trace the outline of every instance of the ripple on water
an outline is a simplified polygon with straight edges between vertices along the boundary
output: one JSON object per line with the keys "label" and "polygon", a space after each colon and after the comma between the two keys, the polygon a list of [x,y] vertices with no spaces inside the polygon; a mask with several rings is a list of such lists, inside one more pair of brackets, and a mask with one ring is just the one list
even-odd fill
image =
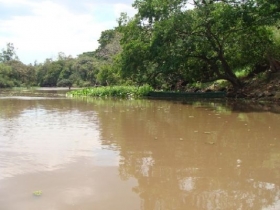
{"label": "ripple on water", "polygon": [[[33,97],[31,101],[24,100],[20,103],[16,103],[12,110],[9,110],[10,114],[0,118],[0,155],[1,165],[0,163],[1,178],[10,177],[19,174],[34,172],[42,170],[51,170],[62,167],[66,164],[75,160],[75,158],[93,156],[92,148],[100,144],[99,139],[99,127],[96,116],[94,112],[81,112],[71,105],[71,101],[67,99],[49,100],[45,97],[45,102],[41,102],[38,98]],[[2,99],[0,102],[5,104],[10,98]]]}

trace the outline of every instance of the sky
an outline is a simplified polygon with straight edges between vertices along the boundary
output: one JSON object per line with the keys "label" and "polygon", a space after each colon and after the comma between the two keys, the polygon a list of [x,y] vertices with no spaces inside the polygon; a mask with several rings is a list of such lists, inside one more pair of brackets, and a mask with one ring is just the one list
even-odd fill
{"label": "sky", "polygon": [[112,29],[117,25],[117,20],[121,12],[126,12],[129,16],[133,16],[137,12],[132,6],[133,0],[55,0],[0,0],[0,49],[6,48],[7,43],[13,43],[15,47],[17,55],[22,62],[26,64],[32,64],[36,61],[40,63],[44,62],[47,58],[56,59],[60,51],[68,55],[75,57],[83,52],[94,51],[98,46],[98,40],[103,30]]}

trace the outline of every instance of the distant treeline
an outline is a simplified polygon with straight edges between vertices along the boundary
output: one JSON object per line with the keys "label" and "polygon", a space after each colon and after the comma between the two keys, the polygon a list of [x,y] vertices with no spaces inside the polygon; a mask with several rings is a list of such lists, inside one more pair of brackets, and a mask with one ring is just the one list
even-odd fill
{"label": "distant treeline", "polygon": [[[100,47],[96,50],[92,52],[87,52],[82,54],[75,58],[68,56],[61,52],[55,60],[51,59],[46,59],[44,63],[36,63],[28,65],[23,64],[17,57],[13,43],[8,43],[6,47],[0,54],[0,88],[16,87],[23,86],[39,86],[43,87],[68,86],[73,86],[84,87],[100,85],[109,85],[112,83],[116,84],[122,82],[121,78],[117,76],[113,71],[111,74],[111,68],[113,56],[118,53],[120,48],[119,39],[115,30],[110,30],[103,32],[99,41]],[[110,48],[113,43],[103,43],[103,38],[109,38],[104,36],[111,33],[115,35],[109,39],[116,39],[115,41],[117,46],[112,46],[112,53]]]}
{"label": "distant treeline", "polygon": [[118,20],[118,27],[109,30],[103,31],[99,40],[99,47],[95,51],[83,53],[76,58],[59,53],[56,60],[46,59],[44,63],[28,65],[24,65],[17,57],[12,43],[8,43],[6,48],[0,54],[0,87],[27,86],[79,86],[138,85],[148,84],[154,88],[167,90],[194,83],[221,80],[228,82],[233,88],[238,89],[242,87],[243,83],[240,75],[253,75],[266,70],[275,71],[280,71],[280,35],[279,31],[280,23],[280,0],[248,0],[244,1],[236,0],[171,0],[167,1],[153,0],[135,0],[133,7],[139,12],[133,17],[129,17],[123,12]]}

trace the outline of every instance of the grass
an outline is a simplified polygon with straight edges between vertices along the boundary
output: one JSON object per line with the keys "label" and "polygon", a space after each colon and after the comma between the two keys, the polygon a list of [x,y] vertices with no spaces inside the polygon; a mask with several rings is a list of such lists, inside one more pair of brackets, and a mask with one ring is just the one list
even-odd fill
{"label": "grass", "polygon": [[109,86],[90,88],[84,88],[86,89],[72,91],[67,94],[69,96],[82,96],[101,97],[108,97],[127,98],[140,98],[146,96],[149,92],[153,90],[149,85],[144,85],[139,87],[131,86]]}

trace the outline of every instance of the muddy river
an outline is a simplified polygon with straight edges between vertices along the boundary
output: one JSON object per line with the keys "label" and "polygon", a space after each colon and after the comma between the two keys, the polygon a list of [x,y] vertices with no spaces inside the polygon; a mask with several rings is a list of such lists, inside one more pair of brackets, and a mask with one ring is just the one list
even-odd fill
{"label": "muddy river", "polygon": [[0,210],[170,210],[280,210],[280,120],[279,107],[253,107],[251,103],[238,106],[234,103],[214,101],[188,102],[156,100],[126,100],[76,99],[64,97],[67,90],[59,89],[41,89],[30,91],[6,91],[0,90]]}

